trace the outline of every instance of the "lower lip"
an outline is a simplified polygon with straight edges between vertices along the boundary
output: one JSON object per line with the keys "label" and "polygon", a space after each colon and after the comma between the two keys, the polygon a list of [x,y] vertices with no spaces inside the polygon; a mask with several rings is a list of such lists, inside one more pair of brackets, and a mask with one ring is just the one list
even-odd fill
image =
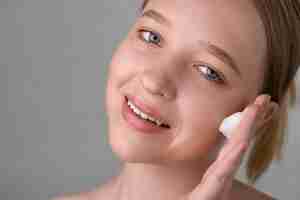
{"label": "lower lip", "polygon": [[124,98],[124,101],[122,109],[122,114],[125,119],[129,124],[132,127],[140,132],[144,133],[153,134],[158,134],[165,133],[168,129],[169,128],[160,127],[156,125],[139,118],[129,107],[127,103],[127,98]]}

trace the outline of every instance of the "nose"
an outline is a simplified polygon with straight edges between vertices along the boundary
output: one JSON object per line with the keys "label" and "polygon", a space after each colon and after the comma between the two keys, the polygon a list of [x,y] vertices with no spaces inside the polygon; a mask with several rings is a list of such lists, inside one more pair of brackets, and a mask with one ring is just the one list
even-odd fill
{"label": "nose", "polygon": [[141,84],[144,90],[152,95],[158,96],[163,98],[167,100],[171,100],[175,98],[176,96],[176,89],[171,80],[166,73],[158,70],[154,71],[155,70],[149,70],[143,72],[140,79],[141,80]]}

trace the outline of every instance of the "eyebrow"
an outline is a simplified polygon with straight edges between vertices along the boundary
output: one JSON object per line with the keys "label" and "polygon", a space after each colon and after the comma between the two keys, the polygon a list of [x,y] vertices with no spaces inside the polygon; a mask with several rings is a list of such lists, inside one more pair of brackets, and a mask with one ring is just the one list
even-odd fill
{"label": "eyebrow", "polygon": [[223,63],[228,64],[229,68],[230,66],[232,70],[240,76],[241,76],[241,72],[235,61],[226,51],[219,47],[215,45],[210,42],[202,40],[199,40],[200,46],[202,46],[210,53],[221,60]]}
{"label": "eyebrow", "polygon": [[[238,66],[233,58],[224,50],[216,45],[211,43],[212,42],[201,40],[199,40],[198,43],[203,47],[211,54],[218,58],[219,59],[224,63],[228,65],[232,70],[240,76],[241,76],[241,71],[240,71]],[[152,9],[149,9],[142,13],[142,17],[148,17],[161,24],[162,24],[166,25],[170,27],[171,26],[171,22],[164,16],[160,13],[159,12]]]}
{"label": "eyebrow", "polygon": [[159,12],[152,9],[150,9],[146,10],[146,11],[142,13],[142,17],[148,17],[161,24],[168,25],[166,26],[171,26],[171,24],[169,20],[160,13]]}

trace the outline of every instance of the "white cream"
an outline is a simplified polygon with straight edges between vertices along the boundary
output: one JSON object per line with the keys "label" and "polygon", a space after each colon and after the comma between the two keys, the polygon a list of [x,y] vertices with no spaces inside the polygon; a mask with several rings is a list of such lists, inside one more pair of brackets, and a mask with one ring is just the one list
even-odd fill
{"label": "white cream", "polygon": [[240,123],[242,116],[242,112],[237,112],[229,116],[224,119],[219,127],[219,131],[223,133],[222,134],[227,138],[230,138],[233,131],[238,125]]}

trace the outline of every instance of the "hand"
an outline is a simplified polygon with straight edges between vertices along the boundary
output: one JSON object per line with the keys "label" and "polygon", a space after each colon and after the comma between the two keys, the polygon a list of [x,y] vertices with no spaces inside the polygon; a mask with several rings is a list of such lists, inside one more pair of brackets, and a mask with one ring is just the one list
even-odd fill
{"label": "hand", "polygon": [[190,193],[183,197],[182,199],[187,200],[228,200],[230,191],[235,174],[239,167],[241,163],[245,153],[255,132],[263,127],[265,123],[272,119],[273,113],[277,110],[278,106],[275,102],[270,102],[270,95],[261,95],[256,98],[255,102],[247,107],[243,116],[240,123],[234,131],[233,135],[226,143],[222,149],[219,153],[217,158],[211,166],[207,170],[202,179],[200,184]]}

